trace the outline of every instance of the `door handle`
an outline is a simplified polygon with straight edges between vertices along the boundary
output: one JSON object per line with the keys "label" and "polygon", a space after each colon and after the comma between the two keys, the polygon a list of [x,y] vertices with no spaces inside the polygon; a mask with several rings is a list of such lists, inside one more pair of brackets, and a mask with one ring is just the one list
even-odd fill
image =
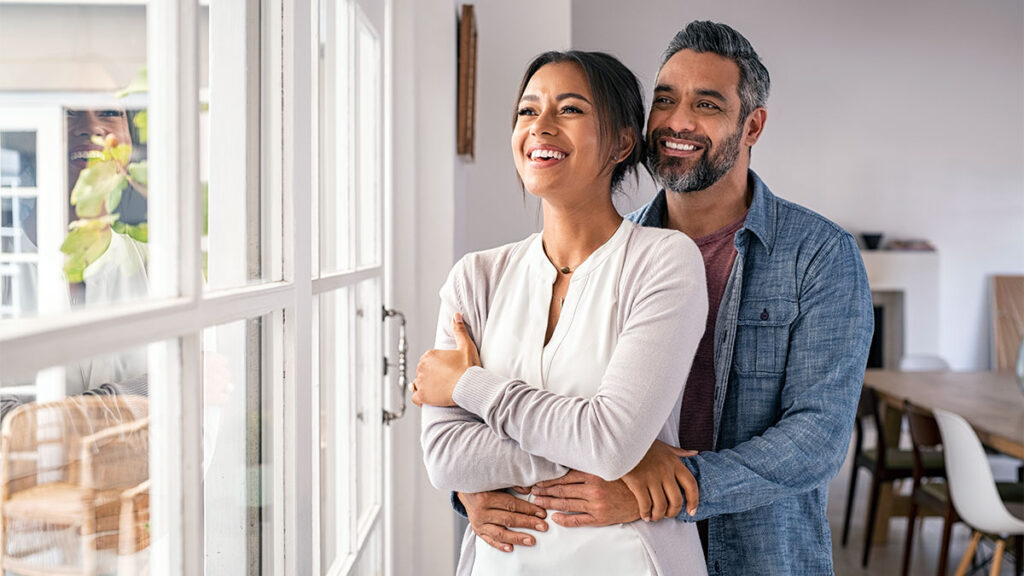
{"label": "door handle", "polygon": [[397,310],[382,307],[382,322],[386,322],[390,318],[399,320],[398,339],[398,355],[397,362],[391,363],[384,356],[383,369],[385,377],[390,367],[396,367],[398,380],[397,385],[400,391],[400,405],[397,412],[393,412],[386,409],[383,410],[383,424],[388,425],[393,421],[404,416],[406,409],[406,397],[408,385],[407,372],[407,362],[408,346],[406,334],[406,319],[403,313]]}

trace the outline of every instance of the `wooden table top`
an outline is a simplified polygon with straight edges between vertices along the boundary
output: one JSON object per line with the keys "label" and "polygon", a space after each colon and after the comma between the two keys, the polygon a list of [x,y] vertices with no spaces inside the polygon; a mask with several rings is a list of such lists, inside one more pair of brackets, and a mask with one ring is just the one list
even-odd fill
{"label": "wooden table top", "polygon": [[959,414],[972,425],[982,442],[997,450],[1024,460],[1024,397],[1014,373],[1010,372],[905,372],[869,369],[865,375],[865,385],[877,391],[888,404],[901,407],[905,398],[915,405],[931,410],[941,409]]}

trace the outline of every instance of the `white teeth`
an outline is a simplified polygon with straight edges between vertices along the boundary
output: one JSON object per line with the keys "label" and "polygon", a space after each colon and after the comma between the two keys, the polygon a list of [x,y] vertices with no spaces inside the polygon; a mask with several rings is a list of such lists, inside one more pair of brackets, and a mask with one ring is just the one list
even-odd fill
{"label": "white teeth", "polygon": [[102,151],[98,150],[87,150],[81,151],[73,152],[70,156],[71,161],[78,160],[98,159],[103,157]]}
{"label": "white teeth", "polygon": [[664,144],[665,147],[670,149],[684,151],[691,151],[696,150],[696,146],[688,144],[681,144],[668,141],[665,141]]}
{"label": "white teeth", "polygon": [[538,149],[531,152],[530,156],[531,160],[535,160],[539,158],[547,158],[562,159],[566,157],[566,154],[558,151],[547,149]]}

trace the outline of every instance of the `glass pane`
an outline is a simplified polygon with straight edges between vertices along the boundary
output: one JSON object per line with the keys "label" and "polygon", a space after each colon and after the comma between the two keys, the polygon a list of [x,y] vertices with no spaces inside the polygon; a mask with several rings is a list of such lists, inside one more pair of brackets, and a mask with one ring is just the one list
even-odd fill
{"label": "glass pane", "polygon": [[321,514],[320,533],[322,574],[326,574],[351,551],[351,533],[352,507],[350,503],[351,452],[350,445],[352,422],[350,417],[352,401],[351,393],[353,348],[355,321],[353,292],[345,289],[319,296],[320,331],[318,340],[320,368],[320,506]]}
{"label": "glass pane", "polygon": [[36,133],[31,131],[6,131],[0,133],[0,188],[34,188],[36,184]]}
{"label": "glass pane", "polygon": [[38,306],[35,289],[38,273],[38,267],[35,263],[15,262],[0,262],[0,320],[24,317],[34,315]]}
{"label": "glass pane", "polygon": [[18,303],[0,314],[0,320],[61,314],[78,307],[111,306],[150,297],[150,194],[148,178],[148,103],[147,8],[145,4],[27,2],[0,2],[0,132],[0,193],[3,222],[0,228],[0,265],[16,261],[32,264],[35,273],[22,275],[18,298],[13,297],[13,279],[6,301]]}
{"label": "glass pane", "polygon": [[380,262],[381,245],[382,193],[382,123],[380,105],[382,98],[381,73],[381,53],[378,37],[368,22],[360,16],[358,38],[358,79],[356,83],[358,91],[359,124],[357,150],[359,170],[358,185],[359,219],[359,264],[363,266],[374,265]]}
{"label": "glass pane", "polygon": [[265,364],[272,354],[267,321],[257,318],[209,328],[203,332],[203,415],[205,531],[205,574],[263,574],[264,566],[269,574],[273,562],[265,561],[273,551],[270,544],[272,479],[271,442],[271,386]]}
{"label": "glass pane", "polygon": [[352,132],[350,119],[353,113],[350,94],[352,88],[349,41],[350,10],[347,3],[322,0],[319,6],[320,48],[319,71],[320,141],[319,146],[320,194],[319,202],[320,244],[320,269],[325,272],[351,269],[354,227],[352,190],[351,147]]}
{"label": "glass pane", "polygon": [[258,49],[252,47],[259,34],[259,2],[252,0],[211,0],[208,6],[199,6],[200,58],[200,167],[202,214],[202,273],[206,290],[235,288],[270,280],[270,227],[273,217],[280,218],[280,208],[269,204],[259,183],[259,146],[255,144],[259,136],[259,72]]}
{"label": "glass pane", "polygon": [[[7,254],[33,254],[37,252],[37,246],[28,240],[30,235],[35,236],[37,199],[33,197],[16,197],[0,197],[0,253]],[[0,261],[4,260],[0,256]]]}
{"label": "glass pane", "polygon": [[368,537],[361,552],[360,556],[355,568],[352,572],[353,576],[381,576],[383,573],[382,550],[382,527],[378,524],[373,532]]}
{"label": "glass pane", "polygon": [[[4,423],[3,450],[0,460],[4,473],[0,504],[4,512],[0,549],[7,574],[80,574],[149,573],[150,543],[156,545],[169,534],[166,520],[150,515],[150,495],[167,493],[166,478],[149,472],[154,462],[165,462],[158,436],[169,431],[156,429],[160,404],[150,401],[150,366],[179,361],[177,340],[140,347],[80,362],[49,368],[23,378],[10,378],[0,382],[0,417]],[[153,386],[178,387],[164,375],[153,379]],[[80,503],[70,508],[59,503],[74,501]],[[99,495],[96,499],[83,498],[87,493]]]}
{"label": "glass pane", "polygon": [[368,514],[373,513],[375,505],[379,504],[382,485],[382,404],[381,400],[383,383],[381,361],[383,357],[382,344],[382,305],[378,279],[371,279],[358,285],[356,292],[356,309],[355,374],[357,378],[354,383],[355,400],[356,456],[356,492],[357,514],[360,524],[364,523]]}

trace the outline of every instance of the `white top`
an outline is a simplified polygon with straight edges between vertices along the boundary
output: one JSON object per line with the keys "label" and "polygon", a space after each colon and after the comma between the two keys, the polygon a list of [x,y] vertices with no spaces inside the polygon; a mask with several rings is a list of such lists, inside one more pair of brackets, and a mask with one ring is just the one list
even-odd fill
{"label": "white top", "polygon": [[[539,234],[529,243],[522,258],[512,262],[496,292],[481,349],[481,363],[492,373],[509,378],[518,378],[531,385],[567,396],[590,398],[595,395],[618,339],[614,318],[618,277],[622,267],[625,241],[631,226],[624,221],[612,237],[578,266],[571,277],[558,322],[547,345],[544,340],[548,322],[548,307],[540,304],[551,302],[553,285],[559,273],[547,258]],[[562,573],[572,567],[577,573],[595,576],[654,576],[651,563],[636,530],[628,525],[575,529],[549,522],[549,531],[535,534],[536,546],[519,547],[514,555],[498,551],[476,537],[473,576],[494,576],[540,574],[547,570]]]}
{"label": "white top", "polygon": [[[679,404],[689,367],[704,328],[707,307],[702,258],[690,239],[676,232],[642,228],[625,220],[614,235],[574,271],[559,320],[548,345],[544,345],[552,286],[558,273],[544,253],[540,235],[499,249],[467,256],[456,266],[443,290],[437,347],[452,348],[451,315],[460,310],[480,350],[483,368],[470,369],[457,385],[453,396],[461,408],[424,408],[423,444],[428,473],[437,488],[477,492],[557,478],[571,467],[613,480],[635,467],[655,438],[677,446]],[[667,519],[654,525],[638,522],[610,527],[565,529],[552,522],[533,547],[519,547],[511,554],[498,552],[467,531],[458,574],[704,574],[706,569],[695,525]]]}

